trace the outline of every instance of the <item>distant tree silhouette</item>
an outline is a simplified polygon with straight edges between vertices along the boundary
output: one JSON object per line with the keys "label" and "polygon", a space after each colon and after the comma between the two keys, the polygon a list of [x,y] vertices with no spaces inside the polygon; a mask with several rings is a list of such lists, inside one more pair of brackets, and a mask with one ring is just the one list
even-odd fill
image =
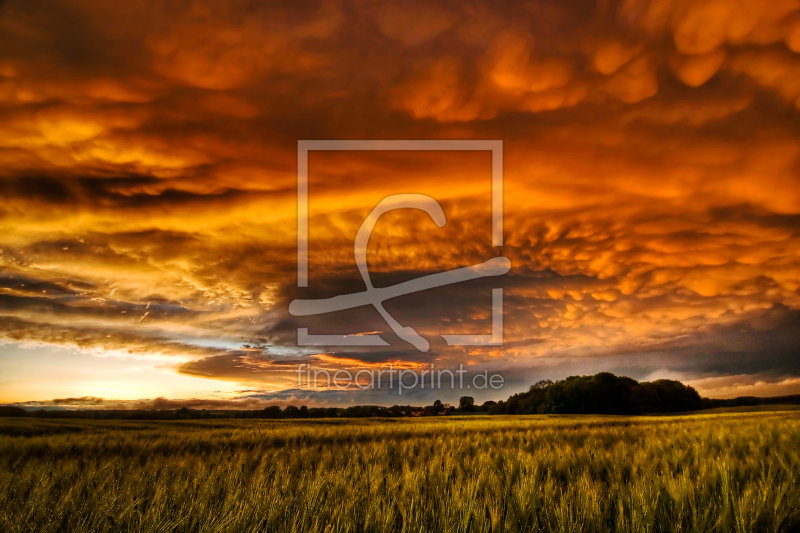
{"label": "distant tree silhouette", "polygon": [[269,418],[271,419],[280,418],[282,413],[280,406],[270,406],[263,409],[264,418]]}
{"label": "distant tree silhouette", "polygon": [[627,377],[619,377],[607,371],[590,376],[572,376],[556,382],[541,381],[530,387],[527,392],[511,396],[506,402],[500,402],[489,410],[493,414],[610,414],[625,415],[651,413],[668,413],[694,410],[702,408],[702,401],[695,390],[677,381],[665,380],[641,383]]}
{"label": "distant tree silhouette", "polygon": [[635,398],[643,413],[667,413],[697,410],[702,408],[702,401],[696,390],[677,381],[664,379],[651,382],[640,383]]}
{"label": "distant tree silhouette", "polygon": [[459,410],[465,412],[470,412],[474,411],[474,398],[470,396],[462,396],[459,401]]}
{"label": "distant tree silhouette", "polygon": [[28,412],[24,409],[16,406],[12,406],[0,406],[0,417],[23,417],[28,416]]}

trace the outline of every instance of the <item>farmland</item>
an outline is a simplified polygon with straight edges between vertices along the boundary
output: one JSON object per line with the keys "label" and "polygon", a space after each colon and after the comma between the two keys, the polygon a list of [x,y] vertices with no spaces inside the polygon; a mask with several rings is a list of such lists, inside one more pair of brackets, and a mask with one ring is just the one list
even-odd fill
{"label": "farmland", "polygon": [[177,531],[272,531],[485,532],[494,531],[796,531],[800,526],[800,411],[786,410],[651,417],[595,416],[434,417],[417,419],[225,420],[161,421],[0,419],[0,531]]}

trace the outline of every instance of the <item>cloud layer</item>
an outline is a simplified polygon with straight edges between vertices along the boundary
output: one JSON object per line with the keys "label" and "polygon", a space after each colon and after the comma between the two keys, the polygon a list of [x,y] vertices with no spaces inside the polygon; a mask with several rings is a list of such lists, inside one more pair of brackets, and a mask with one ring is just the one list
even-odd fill
{"label": "cloud layer", "polygon": [[[402,3],[314,2],[308,4],[244,2],[27,2],[10,0],[0,6],[0,335],[6,342],[74,347],[99,356],[134,357],[168,364],[186,375],[239,382],[271,394],[291,388],[287,360],[350,368],[358,364],[468,364],[507,372],[510,387],[525,388],[528,380],[615,369],[638,378],[669,376],[691,381],[703,393],[726,396],[753,389],[762,394],[799,392],[797,317],[800,301],[800,6],[796,1],[662,0]],[[501,253],[513,262],[505,278],[505,348],[458,350],[434,340],[431,352],[423,355],[388,333],[389,349],[318,351],[296,347],[296,327],[329,333],[389,332],[379,315],[369,308],[301,321],[286,312],[290,299],[364,290],[352,256],[353,237],[364,217],[381,198],[399,192],[427,193],[442,203],[449,222],[439,229],[423,213],[399,212],[382,217],[369,246],[369,264],[376,286],[483,261]],[[487,153],[313,153],[310,160],[310,289],[295,288],[296,141],[326,139],[503,139],[505,154],[505,247],[491,248],[489,157]],[[398,298],[386,307],[402,323],[425,333],[488,333],[490,290],[494,285],[481,282]]]}

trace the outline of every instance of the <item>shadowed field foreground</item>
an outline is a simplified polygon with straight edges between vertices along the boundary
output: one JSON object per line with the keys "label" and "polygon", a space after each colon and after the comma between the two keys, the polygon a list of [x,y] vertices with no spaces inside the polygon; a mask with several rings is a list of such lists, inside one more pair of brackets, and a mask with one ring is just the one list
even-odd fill
{"label": "shadowed field foreground", "polygon": [[0,531],[34,531],[393,531],[457,532],[528,531],[797,531],[800,526],[800,411],[666,417],[493,417],[380,420],[166,422],[0,419]]}

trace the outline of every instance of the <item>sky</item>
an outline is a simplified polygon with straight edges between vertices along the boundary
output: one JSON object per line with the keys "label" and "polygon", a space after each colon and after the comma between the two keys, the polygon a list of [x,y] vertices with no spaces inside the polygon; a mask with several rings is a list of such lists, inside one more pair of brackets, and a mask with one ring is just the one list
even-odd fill
{"label": "sky", "polygon": [[[504,387],[470,392],[479,401],[504,399],[539,380],[608,371],[642,380],[679,379],[712,398],[800,394],[800,1],[794,0],[569,0],[423,2],[200,0],[106,2],[99,0],[0,1],[0,402],[34,406],[258,408],[274,404],[334,405],[456,402],[464,390],[349,388],[297,387],[297,365],[326,370],[457,368],[503,375]],[[503,256],[512,263],[509,273],[386,300],[387,312],[431,341],[426,353],[397,337],[372,306],[309,317],[293,317],[287,310],[292,299],[324,298],[366,290],[353,256],[354,237],[364,219],[383,198],[400,193],[426,194],[440,203],[447,220],[441,228],[422,210],[395,210],[380,217],[366,251],[373,285],[383,287]],[[309,154],[309,283],[306,289],[297,284],[297,154],[298,140],[499,140],[503,141],[504,246],[492,246],[490,151],[328,151]],[[447,346],[440,334],[489,334],[493,288],[503,288],[503,346]],[[298,347],[297,328],[313,333],[382,335],[388,347]]]}

